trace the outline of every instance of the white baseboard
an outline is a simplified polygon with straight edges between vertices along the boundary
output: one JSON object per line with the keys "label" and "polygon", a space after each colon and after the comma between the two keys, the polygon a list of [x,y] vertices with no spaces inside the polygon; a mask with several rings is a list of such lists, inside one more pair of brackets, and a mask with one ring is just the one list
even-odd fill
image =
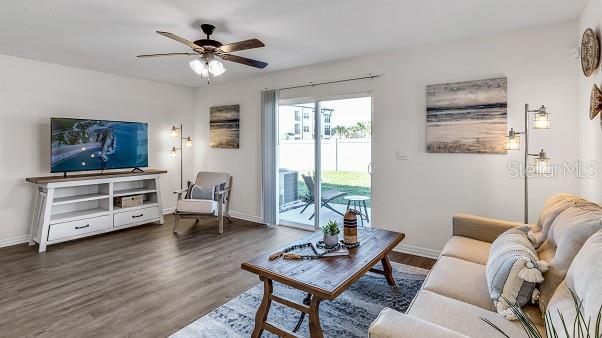
{"label": "white baseboard", "polygon": [[170,207],[172,208],[164,208],[163,210],[163,214],[165,215],[169,214],[173,214],[174,213],[176,209],[175,207]]}
{"label": "white baseboard", "polygon": [[263,221],[261,217],[244,213],[234,211],[230,211],[229,214],[234,218],[236,218],[249,221],[263,224]]}
{"label": "white baseboard", "polygon": [[440,251],[432,249],[415,246],[404,244],[400,244],[393,250],[400,252],[409,254],[428,258],[436,259],[440,256]]}
{"label": "white baseboard", "polygon": [[29,235],[20,235],[22,236],[11,237],[13,238],[0,239],[0,248],[5,247],[26,243],[29,241]]}

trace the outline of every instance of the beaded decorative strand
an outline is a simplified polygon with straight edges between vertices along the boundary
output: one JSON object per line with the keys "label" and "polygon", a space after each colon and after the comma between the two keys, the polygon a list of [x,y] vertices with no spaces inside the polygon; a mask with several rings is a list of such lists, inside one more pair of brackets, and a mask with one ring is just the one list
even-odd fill
{"label": "beaded decorative strand", "polygon": [[[326,249],[319,254],[312,243],[305,243],[301,244],[293,245],[275,253],[269,256],[269,260],[273,260],[277,259],[281,257],[285,259],[298,260],[309,260],[318,259],[329,253],[334,252],[340,248],[336,247],[331,249]],[[315,254],[313,255],[303,255],[292,253],[290,252],[294,250],[304,248],[310,246]]]}

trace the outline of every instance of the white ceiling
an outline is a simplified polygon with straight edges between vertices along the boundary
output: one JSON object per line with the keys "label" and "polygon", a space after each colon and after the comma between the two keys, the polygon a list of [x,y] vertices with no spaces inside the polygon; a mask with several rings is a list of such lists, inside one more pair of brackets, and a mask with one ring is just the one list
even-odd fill
{"label": "white ceiling", "polygon": [[229,81],[266,72],[405,47],[493,34],[504,31],[574,20],[578,17],[587,0],[273,0],[2,0],[0,4],[0,53],[89,69],[193,87],[198,87],[206,84],[191,72],[187,64],[191,57],[172,57],[138,60],[137,54],[167,52],[185,52],[188,48],[153,32],[157,30],[165,30],[193,40],[203,37],[198,24],[206,22],[215,24],[218,28],[213,38],[225,43],[256,37],[268,46],[259,50],[241,52],[237,54],[269,62],[268,68],[261,70],[230,63],[226,64],[228,70],[218,81]]}

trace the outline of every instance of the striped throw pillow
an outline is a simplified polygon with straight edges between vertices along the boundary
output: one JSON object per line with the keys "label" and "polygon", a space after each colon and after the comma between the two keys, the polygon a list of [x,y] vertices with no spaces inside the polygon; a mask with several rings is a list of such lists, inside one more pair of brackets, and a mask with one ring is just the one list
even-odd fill
{"label": "striped throw pillow", "polygon": [[533,245],[534,237],[528,225],[511,228],[499,236],[492,244],[486,268],[486,275],[489,292],[499,314],[510,320],[516,319],[510,308],[509,304],[515,303],[521,307],[531,301],[536,303],[539,293],[535,286],[543,281],[542,272],[547,271],[548,263],[539,260]]}

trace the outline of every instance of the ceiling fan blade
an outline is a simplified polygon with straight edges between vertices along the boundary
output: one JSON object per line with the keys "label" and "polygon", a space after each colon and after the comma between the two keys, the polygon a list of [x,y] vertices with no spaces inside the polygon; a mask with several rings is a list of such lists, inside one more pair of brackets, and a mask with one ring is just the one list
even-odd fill
{"label": "ceiling fan blade", "polygon": [[153,54],[139,55],[136,57],[141,58],[150,58],[154,57],[171,56],[190,56],[199,55],[195,53],[160,53],[158,54]]}
{"label": "ceiling fan blade", "polygon": [[225,54],[219,56],[225,60],[238,63],[249,66],[262,69],[268,66],[268,63],[239,56],[235,55]]}
{"label": "ceiling fan blade", "polygon": [[248,39],[250,40],[246,40],[232,43],[224,45],[218,48],[221,50],[225,53],[228,53],[236,51],[251,49],[263,47],[265,46],[264,43],[257,39]]}
{"label": "ceiling fan blade", "polygon": [[192,42],[186,39],[172,33],[159,31],[155,32],[159,34],[166,37],[184,44],[193,49],[200,52],[204,51],[203,47],[199,46]]}

